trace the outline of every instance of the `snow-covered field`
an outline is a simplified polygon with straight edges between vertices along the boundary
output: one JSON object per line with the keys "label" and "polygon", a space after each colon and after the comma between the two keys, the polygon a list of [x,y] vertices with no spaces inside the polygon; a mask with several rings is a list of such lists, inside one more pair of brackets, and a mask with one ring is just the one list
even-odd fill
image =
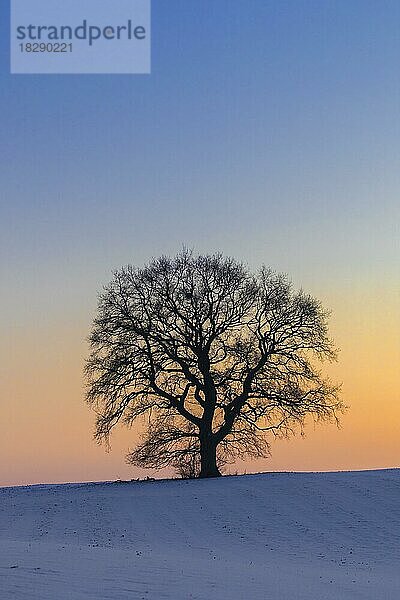
{"label": "snow-covered field", "polygon": [[384,470],[364,472],[308,474],[276,473],[197,481],[169,481],[0,488],[0,600],[157,599],[251,600],[340,600],[344,599],[399,600],[400,593],[400,470]]}

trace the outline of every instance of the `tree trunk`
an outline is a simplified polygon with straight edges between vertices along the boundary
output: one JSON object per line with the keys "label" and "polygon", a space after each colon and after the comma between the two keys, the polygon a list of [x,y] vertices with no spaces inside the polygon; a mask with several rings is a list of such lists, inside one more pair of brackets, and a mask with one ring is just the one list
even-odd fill
{"label": "tree trunk", "polygon": [[200,442],[201,471],[200,469],[199,479],[200,478],[218,477],[222,475],[221,474],[217,466],[216,453],[216,446],[215,442],[208,439],[204,439],[200,441]]}

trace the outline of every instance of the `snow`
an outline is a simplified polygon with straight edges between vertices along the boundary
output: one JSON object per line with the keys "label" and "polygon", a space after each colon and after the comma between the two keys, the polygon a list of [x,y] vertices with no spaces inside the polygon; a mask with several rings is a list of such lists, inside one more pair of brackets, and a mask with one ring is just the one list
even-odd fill
{"label": "snow", "polygon": [[81,484],[0,488],[0,599],[23,600],[139,599],[258,600],[336,600],[353,599],[394,600],[400,598],[400,470],[331,473],[276,473],[222,478],[213,480]]}

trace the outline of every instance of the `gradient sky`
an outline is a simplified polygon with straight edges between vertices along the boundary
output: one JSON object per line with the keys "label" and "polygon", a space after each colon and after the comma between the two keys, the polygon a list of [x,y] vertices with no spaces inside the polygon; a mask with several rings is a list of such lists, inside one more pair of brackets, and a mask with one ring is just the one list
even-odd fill
{"label": "gradient sky", "polygon": [[400,2],[386,0],[153,0],[152,76],[26,76],[9,74],[8,11],[2,2],[0,16],[0,271],[1,334],[0,365],[0,485],[124,478],[144,473],[124,465],[124,454],[136,438],[132,432],[118,431],[109,455],[91,441],[94,417],[83,401],[82,365],[87,351],[86,339],[95,310],[97,291],[110,280],[113,269],[129,262],[139,264],[160,253],[175,253],[184,243],[200,252],[220,250],[256,266],[263,263],[287,274],[332,309],[331,330],[341,351],[339,363],[328,370],[343,383],[343,399],[351,407],[338,429],[326,426],[308,429],[307,437],[274,443],[272,459],[238,465],[239,470],[334,470],[399,466],[400,446],[400,331],[399,240],[400,204]]}

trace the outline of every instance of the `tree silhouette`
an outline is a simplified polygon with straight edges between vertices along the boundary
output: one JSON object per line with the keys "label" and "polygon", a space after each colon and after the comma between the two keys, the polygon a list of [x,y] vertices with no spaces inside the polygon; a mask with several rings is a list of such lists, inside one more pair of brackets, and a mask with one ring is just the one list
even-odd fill
{"label": "tree silhouette", "polygon": [[158,469],[172,464],[182,476],[216,477],[220,475],[221,467],[237,458],[268,456],[270,435],[286,436],[303,427],[308,414],[315,420],[337,421],[337,414],[343,408],[338,395],[338,387],[322,376],[314,364],[321,359],[335,360],[335,350],[328,336],[327,313],[318,301],[302,291],[295,291],[287,278],[263,267],[254,275],[242,264],[221,254],[197,256],[186,249],[173,258],[163,257],[153,260],[143,268],[129,266],[119,270],[101,295],[90,338],[91,352],[86,365],[87,400],[97,411],[96,440],[107,441],[113,427],[121,421],[130,426],[140,418],[147,428],[141,442],[127,458],[132,464]]}

